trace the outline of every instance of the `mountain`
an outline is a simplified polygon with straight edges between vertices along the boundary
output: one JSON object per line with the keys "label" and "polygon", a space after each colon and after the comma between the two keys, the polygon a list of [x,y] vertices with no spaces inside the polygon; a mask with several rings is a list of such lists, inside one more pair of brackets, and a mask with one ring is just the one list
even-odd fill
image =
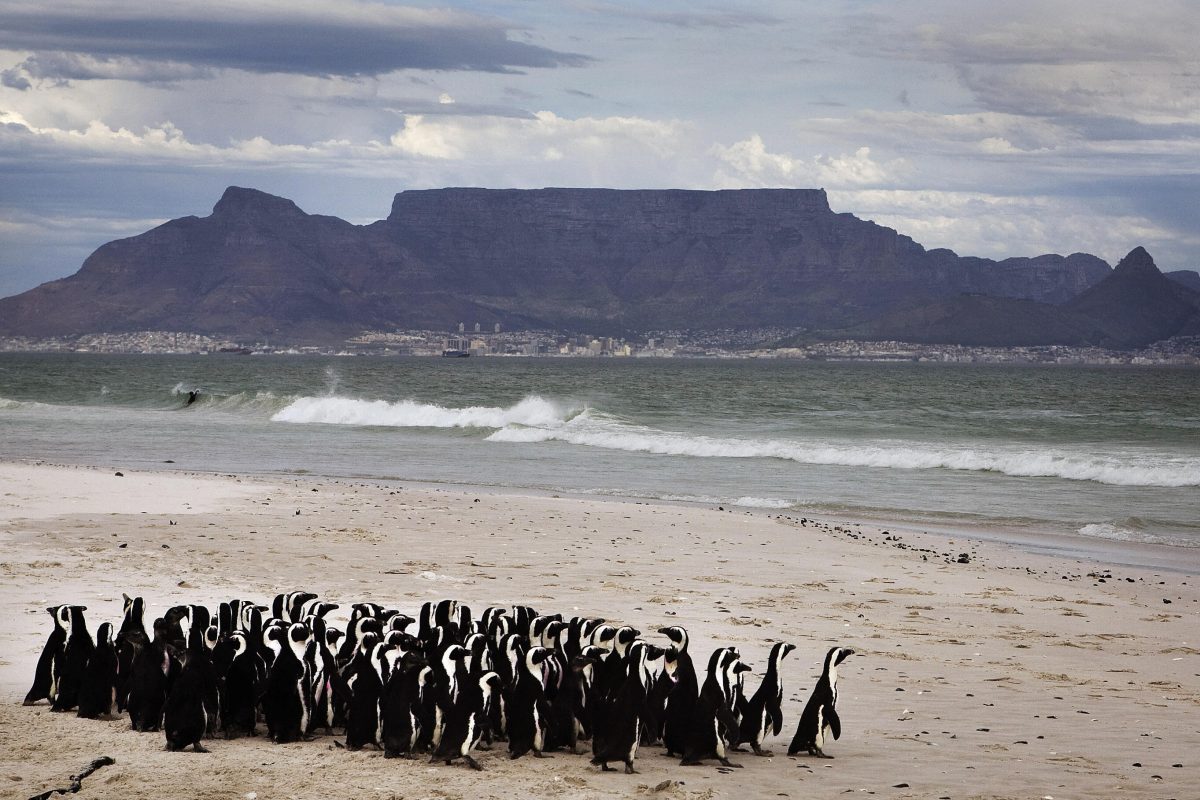
{"label": "mountain", "polygon": [[1096,343],[1114,347],[1137,347],[1192,330],[1200,316],[1200,294],[1168,278],[1157,268],[1148,252],[1143,247],[1137,247],[1121,260],[1111,274],[1064,305],[1064,310],[1093,319],[1096,327],[1090,336]]}
{"label": "mountain", "polygon": [[[77,274],[0,301],[0,334],[37,336],[156,329],[189,331],[246,339],[336,342],[365,329],[450,329],[461,321],[602,333],[675,328],[702,329],[787,326],[831,334],[870,326],[912,308],[963,305],[963,294],[987,295],[997,302],[976,303],[973,337],[982,343],[1015,335],[1004,301],[1059,304],[1111,278],[1109,265],[1086,253],[993,261],[925,248],[891,229],[830,209],[824,190],[738,190],[720,191],[572,189],[500,190],[457,188],[400,192],[387,218],[364,226],[304,212],[291,201],[252,189],[229,187],[208,216],[178,218],[137,236],[104,244],[86,260]],[[1046,330],[1074,336],[1076,322],[1045,321]],[[928,327],[929,335],[954,337],[957,327],[949,322]],[[1046,316],[1026,306],[1025,319]]]}
{"label": "mountain", "polygon": [[1167,278],[1179,284],[1198,292],[1200,292],[1200,272],[1193,270],[1181,270],[1165,273]]}

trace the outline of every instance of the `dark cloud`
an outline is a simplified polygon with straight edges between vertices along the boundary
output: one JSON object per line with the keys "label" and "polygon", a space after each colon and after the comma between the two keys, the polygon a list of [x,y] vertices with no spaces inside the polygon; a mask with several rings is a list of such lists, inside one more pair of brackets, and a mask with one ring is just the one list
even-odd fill
{"label": "dark cloud", "polygon": [[135,81],[150,84],[173,84],[183,80],[210,77],[212,69],[174,62],[145,61],[129,58],[98,58],[88,55],[65,52],[35,53],[14,67],[0,74],[0,82],[12,88],[31,89],[34,81],[49,81],[57,85],[79,80],[111,79]]}
{"label": "dark cloud", "polygon": [[24,91],[32,88],[32,84],[26,71],[20,65],[6,70],[0,71],[0,85],[19,90]]}
{"label": "dark cloud", "polygon": [[568,88],[563,91],[568,94],[589,99],[596,99],[596,95],[590,93],[579,89]]}
{"label": "dark cloud", "polygon": [[[177,2],[135,3],[128,0],[88,3],[67,1],[50,4],[26,2],[10,5],[0,17],[0,38],[6,49],[34,51],[38,78],[106,77],[86,74],[79,66],[120,64],[124,61],[165,62],[199,68],[227,68],[263,73],[289,73],[316,76],[374,76],[405,69],[513,72],[523,69],[584,65],[589,58],[512,40],[505,23],[459,12],[419,10],[358,2],[312,0],[288,6],[217,3],[184,4]],[[86,57],[74,61],[58,53]],[[127,76],[138,81],[136,70]],[[22,80],[21,72],[9,80]]]}

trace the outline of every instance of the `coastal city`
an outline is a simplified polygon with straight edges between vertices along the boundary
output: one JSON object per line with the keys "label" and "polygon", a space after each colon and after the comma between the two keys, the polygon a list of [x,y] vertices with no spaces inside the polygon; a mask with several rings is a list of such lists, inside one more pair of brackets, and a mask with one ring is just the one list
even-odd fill
{"label": "coastal city", "polygon": [[379,356],[456,357],[781,359],[827,361],[1200,366],[1200,336],[1174,337],[1134,351],[1060,345],[1006,347],[853,340],[806,340],[804,331],[777,327],[735,330],[691,331],[652,331],[638,337],[599,336],[539,330],[503,331],[498,324],[488,331],[461,322],[456,331],[406,330],[364,332],[338,345],[304,345],[266,340],[246,342],[186,332],[146,331],[38,338],[18,337],[0,338],[0,352]]}

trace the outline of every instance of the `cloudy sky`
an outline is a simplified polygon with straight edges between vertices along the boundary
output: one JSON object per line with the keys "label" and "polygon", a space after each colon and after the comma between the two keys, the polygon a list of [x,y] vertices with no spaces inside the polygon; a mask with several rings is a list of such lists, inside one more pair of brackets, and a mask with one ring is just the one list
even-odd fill
{"label": "cloudy sky", "polygon": [[826,187],[834,208],[889,225],[925,244],[988,257],[1087,251],[1114,262],[1136,245],[1146,245],[1164,270],[1200,268],[1200,1],[1010,0],[772,0],[712,3],[693,0],[459,0],[388,2],[357,0],[0,0],[0,297],[73,272],[96,246],[181,215],[207,215],[227,184],[255,187],[292,198],[304,209],[362,223],[385,217],[397,190],[443,186],[677,188]]}

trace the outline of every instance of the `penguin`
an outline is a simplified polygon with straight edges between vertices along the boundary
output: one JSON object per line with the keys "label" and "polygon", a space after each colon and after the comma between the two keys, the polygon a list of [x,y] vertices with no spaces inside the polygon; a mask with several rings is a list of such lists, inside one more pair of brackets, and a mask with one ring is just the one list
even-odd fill
{"label": "penguin", "polygon": [[664,649],[643,641],[636,641],[628,646],[627,661],[627,674],[608,713],[607,732],[600,747],[595,750],[591,763],[600,766],[603,771],[611,771],[608,761],[620,760],[625,763],[625,774],[636,774],[634,762],[641,739],[644,708],[652,683],[647,663],[664,656]]}
{"label": "penguin", "polygon": [[53,704],[57,695],[56,673],[61,671],[65,646],[70,626],[70,606],[60,605],[47,608],[53,620],[54,625],[44,646],[35,670],[34,682],[22,703],[26,706],[33,705],[43,699],[48,699]]}
{"label": "penguin", "polygon": [[580,654],[572,659],[570,669],[574,676],[574,690],[572,714],[573,718],[573,730],[568,740],[573,752],[577,752],[577,742],[593,739],[593,710],[598,701],[594,688],[594,670],[602,661],[605,651],[600,647],[588,645],[582,648]]}
{"label": "penguin", "polygon": [[205,641],[207,629],[207,609],[195,605],[190,612],[188,643],[183,665],[171,686],[164,705],[162,725],[166,740],[166,750],[180,751],[191,745],[196,752],[209,752],[199,743],[208,731],[210,714],[216,714],[216,682],[210,655]]}
{"label": "penguin", "polygon": [[96,646],[89,660],[80,688],[77,715],[82,718],[95,719],[101,717],[109,717],[114,711],[117,701],[118,656],[113,639],[113,624],[106,622],[99,626],[96,638]]}
{"label": "penguin", "polygon": [[531,607],[527,606],[513,606],[513,632],[518,633],[528,641],[532,622],[538,615],[537,611]]}
{"label": "penguin", "polygon": [[730,738],[737,736],[737,726],[730,707],[733,691],[730,681],[736,678],[737,668],[742,665],[735,649],[726,647],[716,649],[710,657],[706,679],[691,716],[691,726],[687,736],[681,766],[700,765],[703,759],[715,757],[724,767],[742,767],[729,761],[727,756]]}
{"label": "penguin", "polygon": [[128,710],[132,729],[139,732],[156,731],[160,729],[164,704],[169,688],[181,666],[175,648],[169,641],[170,624],[160,617],[153,623],[154,639],[139,651],[132,664],[129,683]]}
{"label": "penguin", "polygon": [[489,671],[477,676],[468,677],[460,686],[456,702],[449,711],[440,741],[431,758],[431,764],[443,760],[448,766],[460,757],[467,765],[476,770],[483,769],[469,753],[479,744],[486,727],[493,699],[500,686],[500,677],[494,672]]}
{"label": "penguin", "polygon": [[498,639],[492,635],[494,626],[498,624],[498,620],[506,615],[508,612],[507,608],[496,606],[487,607],[476,621],[476,628],[478,632],[486,636],[495,643],[498,643]]}
{"label": "penguin", "polygon": [[[492,670],[497,672],[501,679],[502,690],[496,698],[492,708],[491,730],[494,738],[506,741],[508,734],[508,707],[525,652],[524,637],[514,632],[504,635],[497,650],[497,655],[492,664]],[[508,618],[500,617],[497,624],[505,622]]]}
{"label": "penguin", "polygon": [[56,659],[54,663],[57,668],[53,672],[56,694],[51,706],[52,711],[60,712],[72,710],[77,706],[79,694],[90,658],[95,648],[94,642],[87,628],[83,613],[86,606],[68,606],[69,622],[65,641],[62,652],[61,663]]}
{"label": "penguin", "polygon": [[382,626],[378,619],[371,614],[369,604],[355,604],[353,608],[352,617],[346,631],[345,637],[337,653],[336,660],[339,667],[344,673],[349,664],[353,661],[359,649],[360,642],[366,633],[372,633],[382,637]]}
{"label": "penguin", "polygon": [[543,664],[551,655],[547,649],[540,647],[531,647],[525,653],[510,694],[507,711],[508,721],[508,749],[510,759],[517,759],[531,750],[536,758],[550,758],[543,752],[549,718],[550,708],[545,693]]}
{"label": "penguin", "polygon": [[421,734],[420,709],[427,683],[432,674],[423,655],[415,650],[403,651],[395,648],[386,654],[389,663],[388,678],[381,701],[382,729],[382,741],[385,758],[410,757],[416,750]]}
{"label": "penguin", "polygon": [[289,623],[298,622],[302,619],[302,611],[305,604],[319,599],[315,593],[300,591],[295,591],[277,595],[273,601],[271,609],[273,617]]}
{"label": "penguin", "polygon": [[650,690],[646,703],[642,733],[642,745],[658,745],[662,743],[665,724],[665,714],[668,699],[676,684],[676,671],[678,663],[678,652],[673,645],[664,649],[663,667],[656,677]]}
{"label": "penguin", "polygon": [[306,685],[305,654],[310,636],[310,629],[302,623],[294,623],[286,627],[273,627],[265,634],[280,648],[271,666],[263,700],[263,708],[270,738],[278,744],[300,741],[306,734],[310,712],[309,693]]}
{"label": "penguin", "polygon": [[[435,709],[434,726],[431,743],[435,750],[439,748],[442,735],[450,712],[458,702],[460,690],[468,677],[465,661],[470,657],[470,652],[460,645],[451,643],[442,649],[436,661],[432,661],[435,677]],[[440,626],[437,630],[446,630]]]}
{"label": "penguin", "polygon": [[822,673],[802,713],[797,730],[788,749],[788,755],[794,755],[805,749],[811,755],[823,758],[833,758],[822,751],[826,740],[826,731],[831,732],[834,740],[840,739],[841,723],[836,709],[837,697],[838,665],[855,652],[851,648],[833,647],[826,653]]}
{"label": "penguin", "polygon": [[387,677],[385,655],[393,647],[380,641],[377,634],[368,633],[360,644],[359,651],[351,665],[351,672],[347,680],[351,693],[347,708],[345,730],[345,747],[350,750],[358,750],[367,745],[382,747],[382,727],[381,700]]}
{"label": "penguin", "polygon": [[324,618],[331,612],[339,608],[338,604],[321,601],[319,598],[315,597],[302,604],[298,621],[304,621],[311,617]]}
{"label": "penguin", "polygon": [[318,727],[324,727],[327,735],[332,735],[339,708],[345,704],[347,691],[337,668],[336,661],[331,648],[342,635],[341,631],[327,627],[325,619],[312,615],[305,620],[312,630],[314,646],[309,649],[310,661],[307,665],[310,675],[311,702],[312,712],[306,733],[311,735]]}
{"label": "penguin", "polygon": [[742,741],[749,743],[756,756],[772,756],[771,752],[762,749],[762,744],[769,731],[775,737],[780,733],[783,723],[781,706],[783,695],[783,687],[780,675],[780,663],[796,647],[790,643],[778,642],[773,645],[769,657],[767,670],[758,689],[747,703],[745,713],[741,721],[740,737]]}
{"label": "penguin", "polygon": [[598,694],[603,698],[612,699],[623,684],[628,671],[626,657],[628,649],[640,634],[639,630],[630,626],[622,626],[615,631],[612,650],[605,658],[604,663],[597,668],[595,683]]}
{"label": "penguin", "polygon": [[675,681],[668,694],[663,719],[663,743],[668,755],[683,755],[692,718],[699,694],[699,683],[693,662],[688,652],[689,638],[687,631],[678,625],[659,629],[659,633],[668,637],[672,643],[672,656],[668,657],[667,664],[673,663]]}
{"label": "penguin", "polygon": [[251,647],[248,635],[241,631],[234,631],[228,637],[214,660],[228,661],[227,665],[222,664],[217,667],[222,683],[219,713],[221,731],[227,739],[233,738],[240,731],[256,737],[257,709],[258,699],[266,669],[256,648]]}

